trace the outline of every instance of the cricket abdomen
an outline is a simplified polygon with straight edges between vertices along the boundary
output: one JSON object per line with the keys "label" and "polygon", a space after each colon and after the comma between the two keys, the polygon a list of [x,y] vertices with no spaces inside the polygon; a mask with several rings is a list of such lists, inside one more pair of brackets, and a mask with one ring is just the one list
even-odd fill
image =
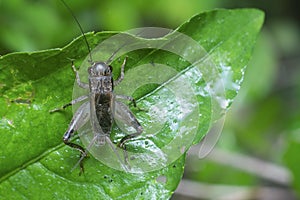
{"label": "cricket abdomen", "polygon": [[111,107],[112,98],[111,93],[105,93],[103,94],[97,94],[95,100],[96,100],[95,104],[96,106],[95,111],[96,109],[96,115],[100,126],[104,134],[110,134],[113,122],[113,119]]}

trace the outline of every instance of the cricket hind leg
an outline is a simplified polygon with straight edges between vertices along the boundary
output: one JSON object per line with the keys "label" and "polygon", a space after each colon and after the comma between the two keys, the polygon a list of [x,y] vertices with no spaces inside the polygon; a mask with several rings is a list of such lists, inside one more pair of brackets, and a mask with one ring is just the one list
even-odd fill
{"label": "cricket hind leg", "polygon": [[84,125],[86,124],[90,117],[89,118],[90,114],[89,102],[85,102],[80,106],[74,115],[70,123],[68,128],[63,137],[63,142],[67,145],[79,151],[80,151],[80,159],[79,163],[80,167],[80,171],[79,175],[81,175],[84,171],[83,161],[87,156],[87,154],[84,148],[81,146],[77,144],[70,142],[71,138],[73,137],[75,132]]}
{"label": "cricket hind leg", "polygon": [[143,132],[143,128],[130,110],[125,104],[121,102],[115,101],[115,114],[114,116],[116,121],[118,121],[121,123],[125,124],[134,128],[136,132],[132,134],[124,136],[119,143],[118,146],[124,150],[125,163],[128,164],[128,156],[126,151],[126,147],[125,143],[133,139],[138,136]]}

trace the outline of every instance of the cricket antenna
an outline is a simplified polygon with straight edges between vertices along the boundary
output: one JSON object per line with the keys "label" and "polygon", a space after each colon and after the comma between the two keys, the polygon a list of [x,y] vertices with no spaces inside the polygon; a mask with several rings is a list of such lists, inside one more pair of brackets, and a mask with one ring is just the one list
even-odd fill
{"label": "cricket antenna", "polygon": [[81,26],[78,20],[71,9],[66,3],[64,0],[61,0],[61,1],[68,10],[76,22],[84,38],[84,40],[88,48],[89,54],[90,59],[89,62],[93,62],[93,59],[92,58],[90,46],[85,35]]}

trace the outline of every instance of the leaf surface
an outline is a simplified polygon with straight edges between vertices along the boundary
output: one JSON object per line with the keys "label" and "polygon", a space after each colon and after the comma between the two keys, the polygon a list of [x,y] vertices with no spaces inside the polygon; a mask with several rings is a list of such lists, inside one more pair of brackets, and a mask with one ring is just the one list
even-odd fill
{"label": "leaf surface", "polygon": [[[86,172],[82,176],[78,176],[79,169],[69,172],[78,160],[78,152],[64,145],[61,139],[72,117],[72,113],[69,109],[61,113],[49,114],[49,110],[71,101],[74,76],[70,67],[70,59],[75,59],[77,67],[87,55],[86,46],[81,36],[63,48],[29,53],[25,52],[8,54],[0,58],[0,101],[1,105],[0,114],[0,146],[0,199],[9,199],[13,197],[17,199],[59,199],[166,199],[170,198],[182,177],[185,159],[185,154],[164,168],[159,170],[140,174],[127,173],[115,170],[102,164],[92,156],[86,160],[85,165]],[[250,58],[257,35],[262,25],[264,16],[261,11],[253,9],[239,9],[237,10],[215,10],[197,15],[179,27],[178,31],[187,35],[199,43],[206,51],[224,79],[230,79],[229,85],[225,84],[226,98],[230,104],[236,95],[243,78],[245,68]],[[130,53],[127,65],[132,70],[137,63],[148,62],[155,58],[155,62],[164,62],[179,72],[186,69],[187,63],[176,58],[168,52],[159,52],[149,53],[149,51],[139,50]],[[210,102],[200,99],[208,109],[200,110],[203,116],[200,128],[195,138],[194,143],[198,142],[206,133],[209,126]],[[116,34],[115,32],[86,33],[87,39],[93,48],[102,41]],[[136,97],[141,98],[147,92],[151,92],[156,86],[150,85],[139,93],[135,93]],[[173,132],[168,128],[165,135],[161,135],[159,139],[163,139]],[[119,66],[114,67],[114,78],[118,76]],[[199,87],[205,87],[205,82],[199,81]]]}

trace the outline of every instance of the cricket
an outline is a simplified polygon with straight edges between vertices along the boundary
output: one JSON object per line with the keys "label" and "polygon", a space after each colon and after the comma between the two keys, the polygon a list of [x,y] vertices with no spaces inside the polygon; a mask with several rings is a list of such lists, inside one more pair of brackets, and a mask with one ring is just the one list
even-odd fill
{"label": "cricket", "polygon": [[[89,66],[87,71],[88,75],[88,84],[81,81],[79,74],[73,62],[71,66],[76,76],[76,82],[79,87],[90,90],[88,94],[77,98],[59,108],[55,108],[49,112],[52,113],[63,110],[68,107],[78,103],[83,102],[77,110],[72,118],[70,123],[66,131],[63,136],[63,142],[67,145],[79,151],[80,153],[80,159],[78,163],[80,167],[80,176],[84,171],[83,161],[88,155],[88,148],[94,144],[101,145],[105,144],[105,142],[110,142],[110,135],[115,117],[121,118],[122,122],[129,126],[133,127],[136,132],[125,136],[120,140],[117,146],[123,150],[125,163],[127,163],[126,142],[138,136],[143,132],[143,128],[127,105],[120,101],[120,99],[126,100],[132,103],[134,107],[137,107],[135,99],[129,96],[114,94],[114,87],[118,85],[124,78],[124,70],[127,58],[126,56],[121,66],[120,76],[114,81],[112,72],[113,68],[110,64],[111,63],[116,52],[112,54],[107,61],[93,61],[90,47],[80,24],[69,6],[62,0],[61,1],[71,14],[76,22],[87,46],[89,54]],[[85,149],[78,144],[71,142],[71,140],[75,135],[76,131],[85,125],[86,123],[90,123],[94,137],[89,146]]]}

